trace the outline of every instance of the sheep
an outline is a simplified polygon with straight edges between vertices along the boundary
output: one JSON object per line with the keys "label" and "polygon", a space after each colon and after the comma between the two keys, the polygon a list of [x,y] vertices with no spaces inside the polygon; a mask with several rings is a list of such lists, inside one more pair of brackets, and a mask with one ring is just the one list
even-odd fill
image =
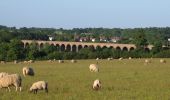
{"label": "sheep", "polygon": [[19,88],[21,92],[22,88],[21,85],[22,81],[21,76],[17,74],[10,74],[12,75],[7,75],[1,78],[0,79],[0,88],[8,88],[9,92],[11,91],[10,88],[10,86],[15,86],[16,88],[16,92],[18,89]]}
{"label": "sheep", "polygon": [[131,57],[127,58],[130,60],[133,58]]}
{"label": "sheep", "polygon": [[101,87],[101,83],[99,79],[96,79],[93,83],[92,89],[93,88],[95,90],[99,90]]}
{"label": "sheep", "polygon": [[34,61],[32,60],[30,60],[26,62],[30,63],[34,63]]}
{"label": "sheep", "polygon": [[46,93],[48,93],[48,83],[44,81],[39,81],[34,83],[33,83],[31,87],[30,88],[30,92],[34,92],[32,93],[37,94],[37,91],[40,90],[45,90]]}
{"label": "sheep", "polygon": [[34,70],[32,68],[28,67],[23,67],[23,75],[26,76],[27,75],[34,76]]}
{"label": "sheep", "polygon": [[52,60],[48,60],[48,62],[52,62]]}
{"label": "sheep", "polygon": [[19,62],[16,60],[14,60],[14,64],[17,64]]}
{"label": "sheep", "polygon": [[73,59],[72,58],[71,63],[76,63],[77,61]]}
{"label": "sheep", "polygon": [[99,72],[99,70],[98,63],[96,64],[90,64],[89,68],[91,72]]}
{"label": "sheep", "polygon": [[0,78],[5,77],[3,76],[9,75],[9,74],[5,72],[1,72],[0,74]]}
{"label": "sheep", "polygon": [[145,59],[145,64],[151,63],[151,60],[147,59]]}
{"label": "sheep", "polygon": [[64,61],[62,60],[58,60],[59,63],[64,63]]}
{"label": "sheep", "polygon": [[25,63],[29,63],[26,61],[22,62]]}
{"label": "sheep", "polygon": [[162,59],[160,59],[160,63],[166,63],[166,60]]}
{"label": "sheep", "polygon": [[96,60],[99,60],[99,58],[96,58]]}
{"label": "sheep", "polygon": [[123,60],[123,57],[121,57],[120,56],[119,61]]}
{"label": "sheep", "polygon": [[5,64],[6,62],[5,61],[1,61],[1,64]]}
{"label": "sheep", "polygon": [[112,56],[111,58],[107,58],[108,61],[113,60]]}

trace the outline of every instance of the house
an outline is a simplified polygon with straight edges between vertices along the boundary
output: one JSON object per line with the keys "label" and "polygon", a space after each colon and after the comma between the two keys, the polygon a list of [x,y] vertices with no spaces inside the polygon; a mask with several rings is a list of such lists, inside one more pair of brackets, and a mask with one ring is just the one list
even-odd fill
{"label": "house", "polygon": [[96,41],[96,38],[91,38],[91,41],[94,42]]}
{"label": "house", "polygon": [[78,40],[81,42],[86,42],[90,40],[86,37],[82,37]]}
{"label": "house", "polygon": [[100,42],[107,42],[108,40],[106,37],[102,36],[99,37]]}
{"label": "house", "polygon": [[50,36],[48,36],[50,41],[53,41],[54,40],[54,36],[48,35]]}
{"label": "house", "polygon": [[112,37],[110,40],[110,41],[115,43],[121,40],[121,38],[119,37]]}

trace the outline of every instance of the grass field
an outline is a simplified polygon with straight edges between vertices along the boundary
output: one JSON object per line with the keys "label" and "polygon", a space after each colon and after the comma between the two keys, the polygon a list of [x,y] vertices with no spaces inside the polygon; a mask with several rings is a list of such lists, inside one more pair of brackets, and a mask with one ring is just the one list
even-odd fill
{"label": "grass field", "polygon": [[[22,82],[23,92],[15,92],[14,88],[11,89],[11,92],[7,92],[6,89],[0,89],[0,100],[166,100],[170,99],[170,59],[166,59],[168,63],[164,64],[160,64],[159,59],[153,59],[151,64],[144,65],[144,59],[133,59],[131,60],[121,60],[123,61],[113,60],[109,61],[105,60],[99,60],[100,72],[98,73],[91,73],[88,68],[90,63],[96,63],[96,60],[80,60],[76,63],[71,63],[70,61],[66,61],[60,64],[57,62],[37,61],[31,64],[14,64],[12,63],[0,64],[0,72],[18,73],[22,75],[23,83]],[[44,80],[48,82],[49,86],[49,93],[47,94],[43,91],[38,92],[38,94],[29,93],[28,91],[32,83],[40,80]],[[22,67],[27,65],[32,66],[35,71],[35,77],[26,76],[28,77],[23,77],[22,72]],[[101,80],[102,84],[102,89],[99,91],[92,91],[92,85],[93,81],[97,78]]]}

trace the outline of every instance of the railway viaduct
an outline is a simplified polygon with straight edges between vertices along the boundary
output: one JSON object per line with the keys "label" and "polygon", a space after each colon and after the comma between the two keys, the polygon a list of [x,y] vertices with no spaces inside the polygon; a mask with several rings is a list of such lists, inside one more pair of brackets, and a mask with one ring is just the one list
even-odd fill
{"label": "railway viaduct", "polygon": [[[24,47],[26,47],[30,45],[30,44],[34,42],[39,47],[37,48],[41,48],[47,43],[49,44],[57,47],[60,48],[61,51],[73,51],[78,52],[80,49],[90,47],[94,49],[99,48],[112,48],[118,50],[130,51],[136,49],[136,46],[133,44],[123,44],[107,43],[96,43],[80,42],[73,42],[57,41],[48,41],[32,40],[22,40],[22,42],[24,45]],[[151,50],[153,46],[149,45],[150,46],[146,47],[146,49]]]}

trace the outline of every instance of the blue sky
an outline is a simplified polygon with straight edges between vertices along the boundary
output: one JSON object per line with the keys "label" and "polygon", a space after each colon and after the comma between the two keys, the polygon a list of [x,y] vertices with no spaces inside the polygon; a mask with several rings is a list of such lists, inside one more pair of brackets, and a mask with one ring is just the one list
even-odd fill
{"label": "blue sky", "polygon": [[0,25],[12,26],[19,27],[42,27],[65,28],[81,28],[93,27],[116,28],[124,28],[147,27],[163,27],[170,26],[170,0],[1,0],[0,5]]}

